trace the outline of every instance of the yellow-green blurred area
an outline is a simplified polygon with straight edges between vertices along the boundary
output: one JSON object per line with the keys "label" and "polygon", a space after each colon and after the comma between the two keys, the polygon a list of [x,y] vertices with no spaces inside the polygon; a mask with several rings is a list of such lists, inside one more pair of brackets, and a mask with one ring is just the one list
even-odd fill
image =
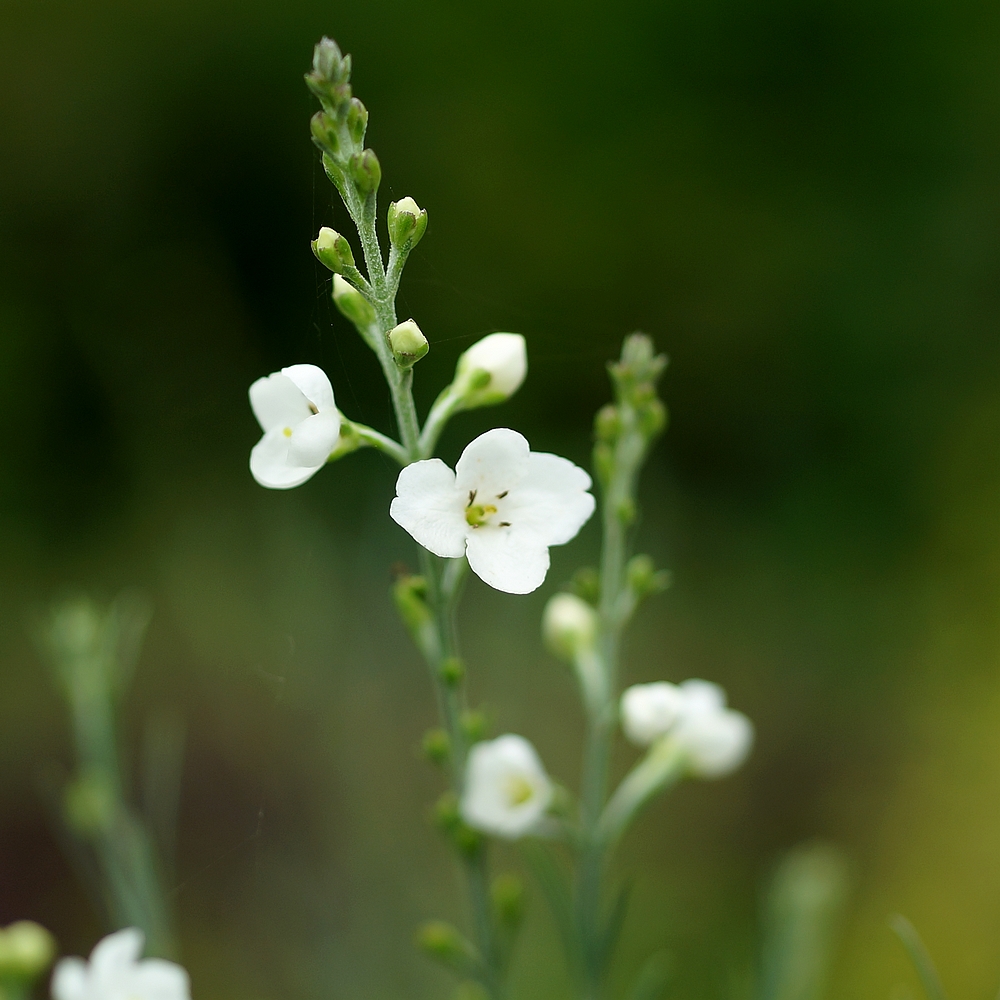
{"label": "yellow-green blurred area", "polygon": [[[643,608],[626,649],[626,681],[708,677],[757,723],[758,743],[746,768],[721,782],[689,783],[655,806],[624,842],[618,868],[635,886],[612,983],[617,996],[648,952],[673,952],[675,998],[740,999],[759,947],[758,898],[781,852],[811,836],[837,842],[851,857],[854,889],[830,996],[908,1000],[919,988],[886,917],[900,910],[920,928],[954,1000],[995,995],[1000,966],[1000,7],[975,0],[752,0],[448,3],[185,0],[0,2],[0,921],[38,919],[68,952],[85,953],[105,930],[64,856],[40,790],[47,767],[71,762],[66,711],[30,637],[35,617],[71,584],[107,600],[125,585],[143,589],[155,610],[128,704],[125,746],[136,755],[141,720],[167,707],[185,717],[188,735],[173,899],[196,998],[443,998],[452,981],[412,948],[413,927],[430,917],[466,922],[455,866],[427,817],[443,781],[417,750],[437,714],[425,670],[395,617],[388,594],[394,562],[414,563],[413,543],[387,516],[396,470],[376,452],[354,454],[290,493],[255,486],[246,462],[259,433],[245,396],[252,379],[298,361],[324,366],[347,415],[391,432],[389,399],[374,359],[329,302],[329,277],[308,250],[319,226],[349,227],[308,138],[314,103],[302,82],[315,40],[328,33],[355,57],[354,89],[371,111],[368,139],[383,164],[381,203],[410,194],[429,211],[430,227],[404,273],[399,313],[416,318],[432,345],[416,374],[422,412],[448,379],[458,354],[482,333],[508,329],[528,336],[530,378],[510,403],[456,418],[441,444],[447,461],[490,425],[514,426],[539,449],[588,463],[592,414],[609,396],[604,366],[628,330],[645,329],[672,358],[663,386],[673,419],[644,476],[637,545],[674,572],[675,586]],[[582,724],[569,675],[540,646],[543,601],[598,551],[596,523],[555,556],[545,587],[522,598],[470,584],[460,622],[474,693],[500,731],[529,736],[555,777],[575,787]],[[534,890],[512,981],[517,998],[568,996],[555,930]],[[519,867],[516,852],[500,851],[499,870]]]}

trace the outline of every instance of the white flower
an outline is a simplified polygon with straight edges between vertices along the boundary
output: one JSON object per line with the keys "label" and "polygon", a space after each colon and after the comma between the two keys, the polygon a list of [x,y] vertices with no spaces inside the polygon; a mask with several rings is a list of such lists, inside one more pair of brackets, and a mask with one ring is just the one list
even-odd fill
{"label": "white flower", "polygon": [[677,686],[664,682],[632,686],[623,693],[621,701],[621,717],[626,736],[637,745],[648,746],[666,736],[685,753],[691,772],[701,778],[721,777],[737,769],[747,757],[753,741],[753,725],[743,713],[726,708],[725,692],[718,685],[693,678]]}
{"label": "white flower", "polygon": [[521,334],[503,333],[494,333],[483,338],[463,353],[457,363],[453,389],[456,395],[462,395],[465,409],[502,402],[507,399],[520,387],[526,377],[527,363],[525,338]]}
{"label": "white flower", "polygon": [[64,958],[56,965],[51,986],[53,1000],[190,1000],[189,978],[185,970],[177,964],[159,959],[139,959],[144,941],[143,933],[135,928],[128,928],[107,936],[94,947],[88,963],[79,958]]}
{"label": "white flower", "polygon": [[551,454],[531,452],[526,438],[511,429],[495,428],[474,439],[465,449],[453,472],[438,458],[413,463],[402,470],[396,484],[397,495],[391,505],[390,516],[426,548],[440,557],[457,558],[467,555],[471,569],[490,586],[509,593],[523,594],[536,590],[544,580],[549,566],[549,546],[570,542],[594,511],[595,500],[587,491],[592,483],[588,474],[568,460]]}
{"label": "white flower", "polygon": [[467,760],[464,791],[461,803],[461,816],[469,826],[482,832],[510,839],[516,839],[530,832],[539,825],[551,801],[552,785],[532,744],[521,736],[508,734],[489,741],[477,743],[471,748]]}
{"label": "white flower", "polygon": [[329,378],[315,365],[298,364],[254,381],[249,390],[251,407],[265,434],[251,452],[250,469],[259,485],[275,489],[286,489],[302,484],[324,465],[337,443],[340,431],[341,417],[335,406],[333,390]]}
{"label": "white flower", "polygon": [[648,746],[669,732],[679,718],[684,700],[682,689],[668,681],[635,685],[626,690],[621,697],[620,711],[623,729],[627,738],[637,746]]}

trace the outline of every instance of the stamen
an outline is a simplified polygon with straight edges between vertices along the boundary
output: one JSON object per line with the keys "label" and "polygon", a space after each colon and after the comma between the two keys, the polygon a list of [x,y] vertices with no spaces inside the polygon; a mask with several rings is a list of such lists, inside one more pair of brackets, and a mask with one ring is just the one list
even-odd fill
{"label": "stamen", "polygon": [[467,506],[471,506],[474,502],[477,494],[477,490],[469,490],[469,501]]}
{"label": "stamen", "polygon": [[498,526],[502,527],[506,527],[511,526],[511,522],[505,521],[501,521]]}
{"label": "stamen", "polygon": [[496,496],[497,500],[502,499],[508,495],[509,491],[510,490],[505,490],[501,493]]}
{"label": "stamen", "polygon": [[290,438],[293,432],[291,427],[286,427],[282,430],[285,437]]}

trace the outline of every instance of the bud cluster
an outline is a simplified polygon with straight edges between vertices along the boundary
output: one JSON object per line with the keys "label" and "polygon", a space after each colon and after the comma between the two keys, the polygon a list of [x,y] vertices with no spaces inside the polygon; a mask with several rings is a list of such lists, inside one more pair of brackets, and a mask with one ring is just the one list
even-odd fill
{"label": "bud cluster", "polygon": [[[652,440],[665,429],[667,421],[666,407],[657,395],[656,384],[667,364],[666,355],[656,355],[652,340],[644,334],[635,333],[625,339],[619,361],[608,365],[617,401],[604,407],[596,414],[594,462],[599,478],[606,484],[610,482],[616,463],[625,465],[627,470],[637,470]],[[622,497],[618,514],[626,524],[635,516],[628,497]]]}
{"label": "bud cluster", "polygon": [[346,182],[350,181],[362,199],[377,191],[381,178],[381,169],[374,151],[363,147],[369,113],[360,100],[354,97],[350,83],[351,57],[342,53],[334,40],[325,37],[315,46],[312,71],[305,76],[308,87],[319,100],[323,108],[310,120],[313,140],[323,153],[324,168],[343,195]]}

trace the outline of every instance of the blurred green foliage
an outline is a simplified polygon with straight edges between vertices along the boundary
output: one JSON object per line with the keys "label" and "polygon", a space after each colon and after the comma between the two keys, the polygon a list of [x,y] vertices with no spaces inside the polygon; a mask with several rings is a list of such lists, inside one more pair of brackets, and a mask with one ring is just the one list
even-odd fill
{"label": "blurred green foliage", "polygon": [[[592,415],[609,397],[604,366],[629,328],[646,328],[672,357],[664,389],[673,420],[642,485],[641,546],[674,572],[674,587],[644,608],[627,653],[629,680],[716,679],[757,723],[759,743],[749,767],[727,781],[681,788],[625,843],[623,871],[638,874],[615,982],[625,984],[645,954],[668,948],[676,995],[715,1000],[738,993],[757,952],[756,895],[777,854],[805,836],[839,842],[856,864],[857,896],[832,981],[840,997],[916,993],[916,981],[884,920],[898,909],[918,924],[951,995],[986,995],[1000,973],[1000,517],[1000,8],[973,0],[796,0],[491,4],[226,0],[0,0],[0,484],[0,924],[27,916],[54,930],[65,950],[87,952],[101,930],[60,855],[36,791],[39,767],[70,756],[64,716],[31,644],[30,621],[67,583],[106,597],[131,584],[150,593],[156,609],[132,694],[134,720],[170,705],[186,717],[190,738],[172,902],[198,995],[224,998],[440,996],[448,979],[411,946],[414,926],[433,913],[463,918],[449,862],[426,815],[439,783],[418,747],[435,714],[424,672],[390,606],[390,564],[413,559],[411,543],[385,516],[395,473],[376,453],[352,456],[293,493],[266,493],[251,482],[245,462],[258,433],[245,398],[251,379],[294,361],[324,365],[347,415],[388,430],[389,404],[373,359],[328,302],[328,276],[308,248],[320,225],[345,226],[308,136],[312,102],[302,82],[316,38],[327,32],[351,52],[387,199],[411,195],[429,211],[430,225],[405,274],[400,303],[432,343],[416,382],[426,408],[473,337],[501,328],[529,337],[529,382],[504,408],[456,418],[442,443],[446,459],[491,423],[510,423],[538,447],[586,463]],[[463,620],[472,685],[501,730],[529,735],[556,777],[573,784],[580,728],[567,674],[542,651],[537,624],[545,598],[595,555],[595,526],[555,556],[547,587],[523,600],[471,585]],[[544,909],[531,893],[513,976],[518,997],[558,997],[566,984]]]}

